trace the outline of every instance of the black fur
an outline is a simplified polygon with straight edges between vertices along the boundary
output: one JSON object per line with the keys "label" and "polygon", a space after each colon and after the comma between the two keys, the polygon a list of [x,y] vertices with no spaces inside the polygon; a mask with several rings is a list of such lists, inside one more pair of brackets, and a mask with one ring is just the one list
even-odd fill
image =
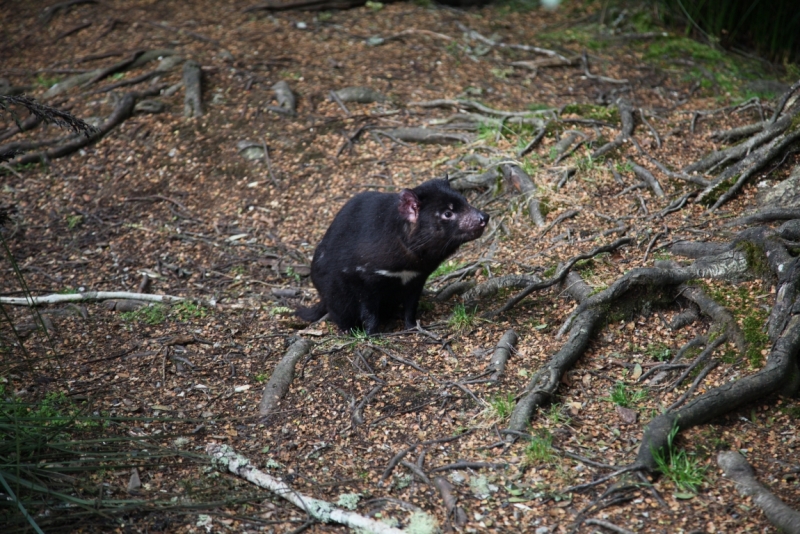
{"label": "black fur", "polygon": [[406,328],[415,327],[417,308],[424,284],[430,274],[462,244],[481,236],[489,219],[488,215],[470,206],[464,197],[450,187],[447,179],[428,181],[411,190],[407,189],[398,194],[363,192],[349,200],[336,216],[316,249],[311,266],[311,278],[319,293],[321,301],[311,308],[298,308],[297,315],[307,321],[317,321],[327,313],[330,319],[345,331],[361,326],[370,334],[377,333],[380,325],[393,317],[398,307],[403,306]]}

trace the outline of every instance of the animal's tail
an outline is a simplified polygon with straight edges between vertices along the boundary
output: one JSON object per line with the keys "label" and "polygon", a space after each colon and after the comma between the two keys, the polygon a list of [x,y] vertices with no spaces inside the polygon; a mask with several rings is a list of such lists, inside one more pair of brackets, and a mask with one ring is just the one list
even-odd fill
{"label": "animal's tail", "polygon": [[311,307],[298,307],[296,311],[296,315],[303,320],[309,322],[315,322],[321,319],[327,312],[327,307],[323,301],[321,301]]}

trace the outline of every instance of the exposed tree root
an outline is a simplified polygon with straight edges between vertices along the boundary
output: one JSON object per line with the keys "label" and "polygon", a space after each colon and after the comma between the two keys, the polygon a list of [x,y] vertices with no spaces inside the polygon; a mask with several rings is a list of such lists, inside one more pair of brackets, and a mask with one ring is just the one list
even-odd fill
{"label": "exposed tree root", "polygon": [[529,285],[522,291],[507,301],[500,309],[488,312],[483,315],[486,319],[508,311],[533,292],[551,287],[561,282],[569,273],[571,268],[579,261],[591,258],[599,254],[612,251],[626,244],[631,243],[632,238],[622,238],[610,244],[595,249],[588,253],[579,255],[573,258],[563,266],[561,266],[555,275],[550,279],[540,282],[535,282]]}
{"label": "exposed tree root", "polygon": [[506,275],[489,279],[476,286],[472,283],[473,286],[461,296],[465,302],[469,303],[496,295],[502,289],[513,288],[520,289],[528,287],[530,285],[541,283],[540,277],[527,275]]}
{"label": "exposed tree root", "polygon": [[718,463],[723,470],[726,476],[734,481],[738,490],[742,495],[752,497],[755,504],[762,509],[769,520],[774,525],[782,532],[789,534],[800,534],[800,512],[789,507],[778,498],[756,479],[754,470],[740,453],[733,451],[721,451],[717,458]]}
{"label": "exposed tree root", "polygon": [[[723,336],[710,345],[676,382],[682,381],[695,366],[706,365],[689,391],[693,391],[717,363],[709,360],[712,351],[726,339],[731,339],[740,351],[745,351],[745,341],[732,316],[696,288],[680,285],[694,278],[727,278],[740,276],[748,272],[748,261],[754,261],[738,246],[709,247],[703,252],[717,252],[712,256],[703,255],[686,268],[667,263],[651,268],[634,269],[597,294],[590,296],[590,290],[574,272],[566,280],[567,292],[580,302],[560,330],[560,334],[569,330],[569,337],[564,345],[532,378],[523,395],[519,400],[509,422],[509,430],[519,432],[524,430],[535,408],[546,402],[554,395],[563,374],[571,368],[587,347],[593,331],[613,308],[623,303],[624,297],[637,289],[639,307],[647,307],[660,288],[682,287],[681,292],[720,324]],[[789,324],[782,332],[764,369],[752,376],[719,388],[692,401],[682,409],[677,409],[692,393],[687,394],[676,402],[673,409],[655,419],[648,427],[636,465],[652,470],[655,466],[651,451],[660,449],[666,445],[666,438],[674,422],[684,429],[696,425],[785,387],[789,390],[796,389],[800,380],[794,355],[800,346],[800,316],[786,314]],[[744,231],[734,240],[734,244],[746,242],[765,251],[770,267],[783,278],[794,271],[797,260],[780,253],[783,249],[765,229],[755,228]],[[783,309],[795,309],[793,305]]]}

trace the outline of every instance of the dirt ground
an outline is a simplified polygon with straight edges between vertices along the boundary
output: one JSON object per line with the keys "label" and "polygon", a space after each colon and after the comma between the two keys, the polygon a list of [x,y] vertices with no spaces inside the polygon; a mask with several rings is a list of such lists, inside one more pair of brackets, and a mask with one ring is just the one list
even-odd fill
{"label": "dirt ground", "polygon": [[[662,178],[663,199],[640,187],[625,157],[637,154],[628,143],[604,161],[593,161],[587,144],[553,164],[557,135],[574,128],[601,145],[619,134],[619,115],[601,113],[624,97],[649,120],[637,124],[638,141],[664,164],[677,169],[719,146],[710,132],[758,120],[758,108],[695,116],[758,96],[765,105],[785,88],[779,71],[739,57],[735,73],[715,57],[665,47],[641,25],[645,12],[568,2],[556,11],[492,7],[465,11],[402,3],[326,12],[244,12],[248,1],[174,2],[105,0],[68,6],[43,17],[49,2],[0,2],[0,76],[40,100],[57,81],[122,60],[138,50],[166,50],[202,65],[203,116],[184,118],[184,89],[148,97],[166,105],[162,113],[137,112],[98,142],[70,156],[0,172],[0,202],[17,210],[4,235],[32,295],[92,291],[139,291],[146,276],[149,293],[195,298],[206,304],[124,313],[99,303],[43,306],[50,332],[37,331],[28,308],[5,306],[38,365],[28,368],[19,349],[2,352],[7,390],[32,400],[58,390],[108,416],[163,417],[119,429],[196,454],[212,442],[227,444],[304,495],[337,503],[342,495],[358,494],[357,513],[407,522],[418,507],[445,527],[451,525],[440,492],[402,463],[380,482],[395,453],[418,443],[404,458],[430,477],[444,476],[466,515],[465,532],[569,532],[579,517],[603,520],[634,532],[774,532],[761,510],[740,495],[715,463],[718,449],[743,450],[762,482],[793,508],[799,508],[797,399],[773,397],[681,434],[677,443],[706,470],[696,495],[662,476],[611,504],[600,498],[614,480],[582,492],[564,490],[610,473],[598,465],[625,466],[635,459],[645,423],[676,400],[690,384],[668,391],[637,382],[636,377],[710,327],[703,318],[678,331],[667,326],[681,308],[676,303],[609,323],[599,331],[548,407],[534,414],[528,433],[550,441],[557,452],[536,456],[526,440],[504,443],[508,407],[536,371],[566,340],[555,335],[577,304],[561,287],[534,293],[510,311],[489,320],[454,314],[457,298],[441,303],[432,296],[453,279],[432,277],[419,314],[425,333],[394,330],[377,338],[341,334],[331,323],[306,327],[290,311],[317,298],[307,274],[314,248],[338,209],[357,191],[394,191],[476,165],[464,156],[511,157],[535,135],[536,128],[456,130],[469,142],[438,144],[406,143],[380,131],[442,123],[456,110],[413,104],[438,99],[469,99],[499,110],[559,109],[571,123],[549,132],[524,161],[541,191],[547,224],[573,209],[580,212],[546,231],[532,224],[524,200],[509,186],[467,191],[469,202],[491,214],[492,224],[481,239],[464,245],[448,265],[455,268],[481,263],[465,277],[477,282],[505,274],[550,275],[556,264],[628,235],[633,243],[580,265],[579,274],[594,289],[603,289],[627,271],[666,256],[662,247],[682,239],[722,241],[734,232],[721,223],[753,206],[759,185],[778,183],[800,159],[795,153],[745,186],[736,198],[711,215],[695,203],[662,217],[650,217],[684,194],[686,183]],[[295,532],[307,522],[305,513],[231,475],[210,473],[206,460],[187,458],[139,467],[141,497],[175,496],[184,508],[125,517],[119,532]],[[90,122],[107,118],[125,92],[180,83],[180,66],[136,84],[104,92],[93,91],[153,70],[153,63],[42,100]],[[278,411],[261,418],[256,409],[272,370],[298,336],[314,341]],[[493,350],[508,328],[520,337],[500,382],[481,382]],[[511,64],[551,57],[529,49],[488,45],[469,30],[493,41],[541,47],[575,59],[587,50],[588,68],[578,59],[565,66],[530,68]],[[774,299],[775,285],[751,279],[734,288],[728,297],[733,308]],[[760,364],[740,357],[711,371],[695,394],[755,371]],[[373,103],[335,102],[329,92],[353,86],[369,87],[386,97]],[[129,469],[97,474],[110,499],[128,495]],[[273,85],[284,79],[297,97],[297,114],[276,113]],[[21,287],[5,259],[0,285],[3,296],[20,296]],[[515,289],[478,301],[477,314],[500,307]],[[611,391],[622,382],[633,416],[611,401]],[[459,461],[484,462],[485,466],[435,472],[434,468]],[[27,135],[29,139],[54,137],[60,130],[51,125]],[[360,425],[352,413],[377,384],[383,387],[363,405]],[[342,532],[343,526],[311,524],[306,532]],[[197,512],[189,504],[213,500],[220,505]],[[607,531],[584,522],[577,532]],[[562,452],[593,460],[592,466]],[[561,183],[568,165],[576,172]]]}

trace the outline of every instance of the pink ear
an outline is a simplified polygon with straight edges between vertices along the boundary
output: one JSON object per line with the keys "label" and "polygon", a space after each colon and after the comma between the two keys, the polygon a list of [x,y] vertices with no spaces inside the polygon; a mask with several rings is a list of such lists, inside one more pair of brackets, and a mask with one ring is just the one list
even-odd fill
{"label": "pink ear", "polygon": [[417,219],[420,207],[419,206],[419,200],[415,193],[407,188],[400,192],[400,203],[398,208],[401,215],[404,219],[411,223],[415,223]]}

